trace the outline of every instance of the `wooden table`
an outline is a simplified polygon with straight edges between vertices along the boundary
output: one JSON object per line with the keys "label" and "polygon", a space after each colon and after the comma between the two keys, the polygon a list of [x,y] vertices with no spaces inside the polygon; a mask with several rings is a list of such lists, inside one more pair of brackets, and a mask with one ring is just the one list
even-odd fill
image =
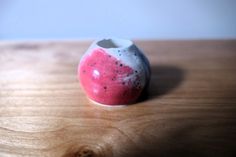
{"label": "wooden table", "polygon": [[207,156],[220,156],[224,157],[235,156],[236,140],[236,41],[231,40],[213,41],[206,41],[136,41],[137,45],[144,50],[150,60],[152,68],[152,78],[148,98],[136,104],[120,108],[113,108],[97,106],[88,101],[80,88],[76,75],[77,65],[80,58],[91,42],[87,41],[77,41],[23,42],[0,42],[0,157],[19,157],[23,156],[42,157],[90,157],[94,156],[119,157],[134,157],[139,156],[143,157],[178,156],[194,156],[198,157]]}

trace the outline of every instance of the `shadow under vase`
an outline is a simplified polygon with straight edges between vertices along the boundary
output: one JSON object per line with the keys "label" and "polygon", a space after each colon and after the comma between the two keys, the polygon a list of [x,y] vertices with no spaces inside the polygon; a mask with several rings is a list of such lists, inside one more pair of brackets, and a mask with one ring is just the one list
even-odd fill
{"label": "shadow under vase", "polygon": [[149,85],[143,92],[138,102],[140,102],[144,101],[148,99],[152,99],[160,96],[165,95],[172,91],[172,90],[176,88],[183,82],[185,73],[184,70],[175,66],[165,65],[155,65],[151,66],[151,77]]}

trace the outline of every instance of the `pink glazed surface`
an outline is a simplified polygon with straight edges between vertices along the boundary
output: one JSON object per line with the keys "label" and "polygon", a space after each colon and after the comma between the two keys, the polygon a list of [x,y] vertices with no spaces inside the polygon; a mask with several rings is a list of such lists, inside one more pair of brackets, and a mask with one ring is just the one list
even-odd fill
{"label": "pink glazed surface", "polygon": [[[110,55],[105,50],[97,48],[91,54],[86,56],[81,61],[78,70],[78,76],[80,80],[80,84],[85,91],[88,97],[92,100],[99,103],[109,105],[114,105],[129,104],[136,101],[142,92],[142,88],[140,80],[141,77],[137,70],[135,70],[118,60],[114,57]],[[124,79],[130,76],[136,77],[132,79]]]}

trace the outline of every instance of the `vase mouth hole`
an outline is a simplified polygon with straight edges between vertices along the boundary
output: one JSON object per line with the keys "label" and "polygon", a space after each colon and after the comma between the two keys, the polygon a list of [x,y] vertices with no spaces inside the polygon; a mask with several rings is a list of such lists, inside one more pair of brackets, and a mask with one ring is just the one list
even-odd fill
{"label": "vase mouth hole", "polygon": [[133,44],[132,41],[125,39],[119,39],[109,38],[111,39],[107,39],[99,40],[97,43],[97,45],[103,48],[126,48],[132,45]]}

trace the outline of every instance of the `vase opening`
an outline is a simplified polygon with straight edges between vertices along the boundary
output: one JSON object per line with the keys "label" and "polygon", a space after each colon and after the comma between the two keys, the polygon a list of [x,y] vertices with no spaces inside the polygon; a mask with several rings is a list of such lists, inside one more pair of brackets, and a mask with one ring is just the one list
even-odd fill
{"label": "vase opening", "polygon": [[128,47],[132,45],[132,41],[123,39],[104,39],[99,41],[98,40],[97,45],[103,48],[124,48]]}

